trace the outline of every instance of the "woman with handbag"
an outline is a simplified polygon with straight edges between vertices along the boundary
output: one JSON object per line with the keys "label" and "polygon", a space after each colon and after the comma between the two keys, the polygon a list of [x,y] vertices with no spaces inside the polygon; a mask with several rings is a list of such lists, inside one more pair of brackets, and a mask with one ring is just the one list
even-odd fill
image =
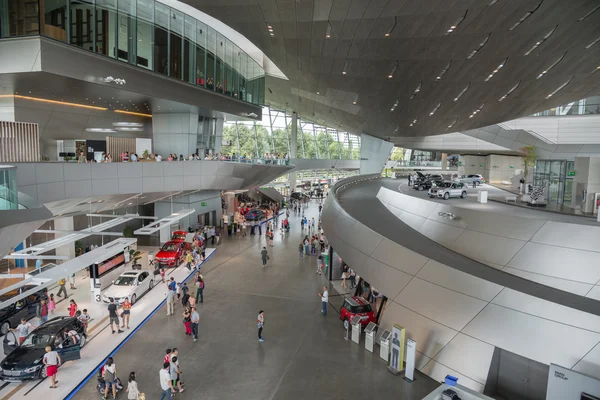
{"label": "woman with handbag", "polygon": [[186,335],[190,336],[192,335],[191,324],[191,311],[189,307],[186,307],[184,312],[183,313],[183,322],[185,326],[186,334]]}
{"label": "woman with handbag", "polygon": [[130,372],[128,382],[128,386],[126,390],[128,394],[127,400],[138,400],[142,398],[146,398],[144,394],[139,392],[138,386],[135,375],[135,372]]}

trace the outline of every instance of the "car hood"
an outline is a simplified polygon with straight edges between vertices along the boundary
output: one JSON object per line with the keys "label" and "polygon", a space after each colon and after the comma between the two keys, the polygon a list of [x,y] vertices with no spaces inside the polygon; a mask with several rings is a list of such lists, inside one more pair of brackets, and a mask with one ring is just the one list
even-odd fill
{"label": "car hood", "polygon": [[176,257],[177,253],[176,251],[165,251],[161,250],[156,254],[155,258],[172,258]]}
{"label": "car hood", "polygon": [[38,349],[36,348],[19,347],[13,351],[4,359],[0,365],[2,369],[10,369],[14,368],[19,369],[31,367],[38,364],[33,364],[37,360],[41,360],[45,352],[43,348]]}
{"label": "car hood", "polygon": [[134,291],[135,286],[121,286],[111,285],[103,294],[107,297],[113,297],[120,298],[128,296]]}

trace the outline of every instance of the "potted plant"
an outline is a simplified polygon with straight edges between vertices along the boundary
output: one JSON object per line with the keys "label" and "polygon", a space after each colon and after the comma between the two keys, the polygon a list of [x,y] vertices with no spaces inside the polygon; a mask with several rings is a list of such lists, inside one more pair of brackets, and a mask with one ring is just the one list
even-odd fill
{"label": "potted plant", "polygon": [[143,151],[142,158],[145,159],[149,159],[150,153],[148,149],[146,149]]}
{"label": "potted plant", "polygon": [[75,249],[75,256],[77,257],[83,254],[84,254],[84,249],[83,242],[80,240],[79,240],[74,243]]}
{"label": "potted plant", "polygon": [[132,268],[133,269],[141,269],[141,264],[140,264],[136,262],[142,258],[141,253],[139,250],[134,249],[130,249],[129,251]]}
{"label": "potted plant", "polygon": [[227,229],[229,237],[230,236],[232,235],[233,228],[233,224],[227,224]]}
{"label": "potted plant", "polygon": [[534,167],[536,162],[536,157],[535,150],[534,146],[523,146],[520,150],[521,157],[523,161],[523,178],[525,181],[525,193],[528,193],[527,179],[530,167]]}
{"label": "potted plant", "polygon": [[126,226],[123,230],[123,237],[128,238],[132,238],[134,235],[134,231],[132,227],[128,226]]}

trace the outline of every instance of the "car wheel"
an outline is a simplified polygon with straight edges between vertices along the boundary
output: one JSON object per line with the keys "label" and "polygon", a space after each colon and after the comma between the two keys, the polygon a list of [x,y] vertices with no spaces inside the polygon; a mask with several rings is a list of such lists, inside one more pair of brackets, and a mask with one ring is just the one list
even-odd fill
{"label": "car wheel", "polygon": [[154,284],[153,280],[150,280],[149,286],[149,290],[151,290],[153,288]]}
{"label": "car wheel", "polygon": [[429,196],[430,198],[434,198],[434,196],[430,195]]}
{"label": "car wheel", "polygon": [[81,335],[80,344],[80,348],[83,348],[85,345],[87,341],[86,335],[84,334]]}
{"label": "car wheel", "polygon": [[41,370],[40,371],[39,378],[42,379],[46,379],[47,377],[47,370],[45,366],[42,366]]}
{"label": "car wheel", "polygon": [[424,185],[423,187],[422,185],[418,187],[418,189],[419,191],[423,191],[424,189]]}
{"label": "car wheel", "polygon": [[348,330],[346,329],[348,329],[350,324],[348,319],[346,317],[343,322],[344,329]]}
{"label": "car wheel", "polygon": [[444,195],[443,197],[446,201],[449,197],[449,193],[448,192],[444,193]]}
{"label": "car wheel", "polygon": [[3,323],[2,324],[0,327],[0,332],[2,335],[6,335],[8,332],[10,328],[10,323],[7,321]]}
{"label": "car wheel", "polygon": [[467,197],[467,192],[465,191],[464,190],[461,194],[461,198],[463,198],[463,199]]}
{"label": "car wheel", "polygon": [[135,303],[137,299],[137,298],[136,294],[133,294],[131,298],[131,303],[132,305],[135,304]]}

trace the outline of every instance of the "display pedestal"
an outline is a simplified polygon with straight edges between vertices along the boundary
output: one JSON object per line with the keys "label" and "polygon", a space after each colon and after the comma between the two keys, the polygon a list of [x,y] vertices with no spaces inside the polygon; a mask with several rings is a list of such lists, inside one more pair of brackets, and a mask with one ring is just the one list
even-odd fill
{"label": "display pedestal", "polygon": [[388,372],[389,372],[396,376],[402,374],[404,371],[405,370],[399,371],[395,369],[390,366],[387,367]]}
{"label": "display pedestal", "polygon": [[482,190],[478,192],[477,197],[477,202],[480,203],[487,203],[488,193],[488,191]]}

